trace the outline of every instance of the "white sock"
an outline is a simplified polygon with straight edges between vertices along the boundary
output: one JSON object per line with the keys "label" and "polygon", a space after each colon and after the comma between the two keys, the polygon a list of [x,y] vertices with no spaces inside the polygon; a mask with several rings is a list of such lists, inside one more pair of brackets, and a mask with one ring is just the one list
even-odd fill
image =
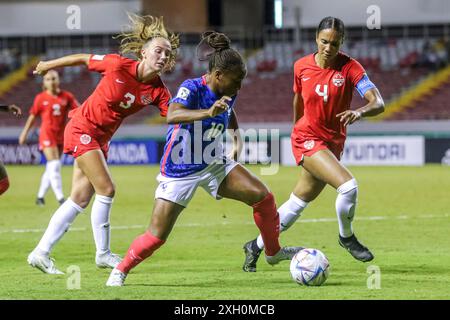
{"label": "white sock", "polygon": [[61,164],[60,160],[52,160],[47,162],[47,168],[51,186],[56,197],[58,201],[64,198],[64,195],[62,189],[61,168]]}
{"label": "white sock", "polygon": [[37,198],[44,198],[45,195],[47,191],[50,186],[50,182],[48,172],[48,167],[47,165],[41,179],[39,190],[37,196]]}
{"label": "white sock", "polygon": [[[307,207],[308,203],[304,201],[292,193],[291,193],[290,197],[278,210],[280,218],[280,232],[287,230],[300,216],[302,211]],[[260,249],[264,249],[264,243],[260,234],[257,238],[257,244]]]}
{"label": "white sock", "polygon": [[352,222],[354,217],[357,200],[358,190],[357,180],[353,179],[346,182],[337,188],[338,194],[336,201],[336,209],[339,227],[339,232],[342,237],[349,237],[353,235]]}
{"label": "white sock", "polygon": [[54,246],[61,238],[64,234],[69,228],[71,224],[79,213],[83,211],[83,209],[69,198],[59,207],[53,215],[46,230],[39,243],[37,247],[42,253],[49,254]]}
{"label": "white sock", "polygon": [[112,206],[113,198],[105,196],[100,195],[96,195],[92,208],[91,215],[91,220],[95,243],[96,247],[96,251],[97,255],[106,253],[110,251],[110,224],[109,220],[111,207]]}

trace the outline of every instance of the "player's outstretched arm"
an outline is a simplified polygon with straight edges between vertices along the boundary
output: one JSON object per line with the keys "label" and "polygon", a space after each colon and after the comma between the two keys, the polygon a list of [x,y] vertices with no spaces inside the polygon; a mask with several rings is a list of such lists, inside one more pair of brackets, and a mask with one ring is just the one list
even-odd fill
{"label": "player's outstretched arm", "polygon": [[61,67],[81,65],[88,65],[91,54],[74,54],[52,60],[46,61],[40,61],[33,72],[33,74],[45,75],[47,71],[56,68]]}
{"label": "player's outstretched arm", "polygon": [[18,117],[22,116],[22,112],[21,108],[13,104],[9,105],[0,105],[0,111],[10,112],[17,117]]}
{"label": "player's outstretched arm", "polygon": [[340,121],[344,123],[344,126],[351,124],[363,117],[368,117],[375,116],[383,112],[384,112],[384,102],[382,98],[380,93],[377,88],[372,88],[365,93],[364,97],[368,102],[366,105],[356,110],[348,110],[343,112],[336,115],[336,117],[340,117]]}
{"label": "player's outstretched arm", "polygon": [[35,121],[35,116],[36,115],[30,114],[22,131],[19,137],[19,143],[20,145],[25,144],[29,131],[34,123]]}
{"label": "player's outstretched arm", "polygon": [[226,111],[229,107],[227,102],[232,100],[229,96],[224,96],[215,102],[209,109],[189,109],[183,105],[179,103],[171,103],[169,106],[166,120],[168,124],[186,123],[190,123],[201,120],[216,116]]}

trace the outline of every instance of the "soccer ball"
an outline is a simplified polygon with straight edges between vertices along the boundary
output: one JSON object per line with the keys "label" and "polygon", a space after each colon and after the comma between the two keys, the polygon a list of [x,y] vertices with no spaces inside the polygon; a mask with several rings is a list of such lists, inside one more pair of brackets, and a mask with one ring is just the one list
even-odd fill
{"label": "soccer ball", "polygon": [[290,270],[293,280],[297,283],[301,285],[312,286],[319,286],[323,284],[327,279],[329,274],[329,263],[327,258],[320,250],[316,249],[309,248],[305,248],[296,253],[292,259],[290,265]]}

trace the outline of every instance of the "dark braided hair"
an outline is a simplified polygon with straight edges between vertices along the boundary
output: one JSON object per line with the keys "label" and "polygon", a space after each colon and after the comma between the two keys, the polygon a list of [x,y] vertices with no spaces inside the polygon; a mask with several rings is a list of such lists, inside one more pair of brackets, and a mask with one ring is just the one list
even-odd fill
{"label": "dark braided hair", "polygon": [[232,48],[230,46],[231,41],[225,34],[213,31],[207,31],[202,34],[202,39],[197,48],[197,56],[200,61],[209,61],[208,71],[210,72],[215,69],[223,71],[229,70],[230,71],[239,71],[245,74],[246,70],[246,67],[242,57],[239,52]]}
{"label": "dark braided hair", "polygon": [[341,19],[329,16],[322,19],[316,31],[316,37],[322,30],[326,29],[330,29],[334,30],[340,35],[341,41],[342,43],[345,37],[345,29],[343,21]]}

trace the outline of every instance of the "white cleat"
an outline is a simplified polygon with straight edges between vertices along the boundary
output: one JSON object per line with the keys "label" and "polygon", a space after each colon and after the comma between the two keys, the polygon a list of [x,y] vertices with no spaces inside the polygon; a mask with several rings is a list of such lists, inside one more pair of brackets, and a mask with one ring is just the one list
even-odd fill
{"label": "white cleat", "polygon": [[116,254],[110,253],[112,252],[107,252],[107,253],[96,255],[96,259],[95,259],[97,267],[100,268],[110,268],[112,269],[116,267],[122,260],[120,256]]}
{"label": "white cleat", "polygon": [[111,271],[111,273],[106,283],[106,286],[113,287],[117,287],[124,286],[124,283],[127,276],[128,275],[115,268]]}
{"label": "white cleat", "polygon": [[45,273],[50,274],[63,275],[61,274],[65,274],[59,270],[55,267],[54,260],[48,256],[43,254],[35,253],[37,252],[33,251],[29,255],[27,260],[29,265],[40,270]]}
{"label": "white cleat", "polygon": [[291,260],[296,253],[301,250],[305,248],[302,247],[283,247],[273,256],[267,256],[266,254],[266,260],[270,265],[274,265],[279,263],[280,261],[287,260]]}

